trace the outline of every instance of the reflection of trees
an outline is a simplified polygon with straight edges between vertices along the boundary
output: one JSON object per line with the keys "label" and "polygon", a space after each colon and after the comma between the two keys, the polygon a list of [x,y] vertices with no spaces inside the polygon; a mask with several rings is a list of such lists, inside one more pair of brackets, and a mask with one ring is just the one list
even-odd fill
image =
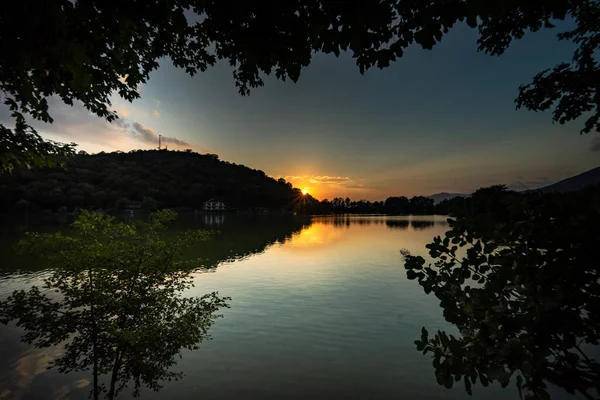
{"label": "reflection of trees", "polygon": [[[337,227],[348,227],[352,225],[366,226],[371,225],[381,225],[385,224],[389,229],[406,229],[410,226],[418,230],[424,230],[432,227],[437,223],[433,220],[397,219],[393,217],[379,216],[368,216],[346,215],[333,215],[335,216],[319,217],[313,218],[313,221],[317,221],[320,223]],[[446,221],[440,221],[441,224],[446,225]]]}
{"label": "reflection of trees", "polygon": [[[292,235],[308,225],[310,221],[305,218],[298,218],[291,216],[262,216],[227,216],[217,228],[211,240],[196,243],[186,254],[187,256],[201,259],[204,266],[209,267],[216,267],[220,262],[244,258],[253,254],[262,252],[271,245],[278,242],[283,243],[291,239]],[[177,221],[177,230],[193,227],[198,227],[202,220],[195,221],[183,215]],[[214,229],[214,226],[207,225],[206,229]]]}
{"label": "reflection of trees", "polygon": [[380,225],[385,223],[385,217],[377,216],[369,216],[347,215],[336,215],[321,217],[313,217],[312,221],[317,221],[320,223],[327,225],[332,225],[336,227],[349,227],[352,225],[359,225],[363,226],[374,225]]}
{"label": "reflection of trees", "polygon": [[469,394],[472,384],[496,381],[506,387],[512,380],[526,399],[549,399],[548,384],[560,387],[571,393],[577,392],[588,399],[600,399],[600,365],[598,356],[600,332],[600,272],[597,256],[600,220],[597,204],[600,192],[598,188],[571,194],[542,195],[537,194],[519,195],[498,186],[479,190],[468,199],[463,212],[443,238],[437,236],[428,247],[434,263],[427,265],[423,257],[406,255],[407,278],[417,280],[426,293],[433,292],[441,301],[445,319],[456,326],[460,333],[459,337],[438,331],[432,338],[424,327],[416,349],[432,354],[437,382],[447,387],[462,379]]}
{"label": "reflection of trees", "polygon": [[399,229],[403,230],[407,229],[409,225],[409,221],[407,220],[386,220],[385,222],[387,227],[393,229]]}
{"label": "reflection of trees", "polygon": [[[294,233],[298,232],[310,223],[309,219],[284,215],[280,216],[248,216],[226,215],[221,219],[216,219],[220,222],[219,226],[213,224],[215,220],[208,219],[202,214],[194,215],[194,213],[187,214],[181,213],[164,235],[175,237],[179,231],[189,229],[199,229],[214,230],[210,241],[199,241],[185,251],[186,257],[200,259],[204,267],[215,267],[221,262],[243,258],[263,251],[271,245],[277,242],[284,243],[290,239]],[[14,252],[10,250],[14,247],[15,229],[7,229],[0,238],[0,249],[8,267],[4,271],[8,273],[14,273],[9,270],[26,265],[27,269],[20,272],[29,272],[38,271],[50,267],[45,260],[40,260],[24,263],[22,256],[18,259],[14,259]],[[56,231],[56,226],[46,225],[35,229],[42,229],[46,231]],[[127,217],[124,219],[131,224],[136,219]]]}
{"label": "reflection of trees", "polygon": [[158,391],[163,381],[181,378],[182,374],[171,371],[183,349],[195,349],[207,336],[208,330],[213,323],[218,309],[227,305],[226,300],[213,293],[198,298],[180,297],[181,292],[191,286],[190,272],[198,266],[197,261],[182,261],[182,248],[207,238],[206,233],[195,231],[169,238],[164,236],[164,225],[174,218],[173,212],[160,212],[149,217],[149,223],[134,227],[101,215],[83,212],[73,225],[76,234],[70,237],[62,234],[32,234],[24,244],[27,249],[40,250],[51,261],[53,269],[44,280],[44,286],[14,292],[8,299],[0,304],[0,321],[4,323],[14,320],[25,329],[23,341],[41,348],[62,345],[63,353],[51,362],[62,373],[91,370],[93,378],[92,393],[94,400],[102,393],[111,400],[133,382],[133,395],[137,396],[142,385]]}
{"label": "reflection of trees", "polygon": [[423,230],[431,228],[435,225],[435,222],[431,220],[411,220],[411,227],[416,230]]}

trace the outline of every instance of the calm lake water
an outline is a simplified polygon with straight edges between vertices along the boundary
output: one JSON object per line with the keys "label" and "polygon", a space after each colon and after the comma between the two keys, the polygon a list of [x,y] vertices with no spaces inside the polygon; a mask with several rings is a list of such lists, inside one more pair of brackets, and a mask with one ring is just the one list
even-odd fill
{"label": "calm lake water", "polygon": [[[431,332],[441,328],[454,332],[444,321],[436,297],[425,295],[418,283],[406,279],[400,249],[405,248],[416,254],[427,256],[425,245],[448,229],[445,218],[440,216],[408,217],[364,216],[317,217],[307,220],[278,217],[241,218],[231,215],[191,216],[180,219],[178,228],[205,227],[220,230],[215,239],[194,249],[194,256],[202,256],[213,269],[195,275],[196,286],[190,294],[199,295],[213,291],[232,298],[230,307],[211,329],[213,340],[203,343],[199,351],[185,352],[175,369],[186,373],[185,378],[177,383],[167,383],[161,392],[143,391],[142,399],[453,399],[467,398],[462,382],[450,390],[437,385],[429,357],[416,351],[413,341],[419,338],[421,327],[426,326]],[[65,375],[44,369],[53,356],[53,351],[33,349],[20,343],[18,328],[0,326],[0,399],[88,399],[88,377],[85,372]],[[12,290],[38,283],[44,269],[30,260],[16,258],[9,249],[22,233],[23,228],[4,226],[0,275],[0,298],[6,297]],[[474,398],[515,399],[515,392],[508,389],[475,387]]]}

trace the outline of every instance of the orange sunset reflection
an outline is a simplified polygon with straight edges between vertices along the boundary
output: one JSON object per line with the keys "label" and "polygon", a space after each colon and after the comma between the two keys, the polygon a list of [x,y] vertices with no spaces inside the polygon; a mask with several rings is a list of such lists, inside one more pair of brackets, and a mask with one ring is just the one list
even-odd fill
{"label": "orange sunset reflection", "polygon": [[343,233],[342,231],[333,229],[330,226],[317,222],[305,228],[300,232],[294,235],[289,242],[290,247],[295,249],[302,248],[313,248],[317,246],[321,246],[328,245],[340,240]]}

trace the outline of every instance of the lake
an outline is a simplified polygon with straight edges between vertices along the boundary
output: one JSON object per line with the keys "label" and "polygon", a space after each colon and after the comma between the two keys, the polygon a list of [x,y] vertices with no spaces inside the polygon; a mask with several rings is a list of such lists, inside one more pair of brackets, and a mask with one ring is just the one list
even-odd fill
{"label": "lake", "polygon": [[[142,391],[143,399],[400,399],[468,399],[461,381],[451,391],[437,385],[429,357],[416,351],[413,341],[419,338],[421,327],[426,326],[430,332],[440,329],[455,331],[444,322],[436,297],[425,294],[417,283],[406,279],[400,249],[408,249],[411,253],[427,256],[426,244],[447,230],[445,216],[398,217],[384,216],[329,216],[300,219],[289,217],[241,217],[226,215],[186,215],[179,219],[177,229],[204,227],[218,230],[214,240],[200,244],[192,253],[203,258],[211,269],[195,274],[195,286],[190,295],[200,295],[212,291],[231,297],[231,306],[210,330],[213,340],[203,343],[198,351],[185,351],[175,369],[186,373],[182,381],[166,384],[161,392]],[[20,331],[13,325],[0,326],[0,399],[88,399],[90,377],[83,372],[64,375],[44,367],[57,351],[33,349],[19,342]],[[8,249],[23,233],[23,226],[3,226],[2,266],[0,270],[0,297],[4,298],[14,289],[27,287],[38,282],[45,269],[30,260],[17,257]],[[475,386],[474,397],[515,399],[515,391],[493,387],[485,389]],[[40,226],[34,229],[53,230],[53,226]]]}

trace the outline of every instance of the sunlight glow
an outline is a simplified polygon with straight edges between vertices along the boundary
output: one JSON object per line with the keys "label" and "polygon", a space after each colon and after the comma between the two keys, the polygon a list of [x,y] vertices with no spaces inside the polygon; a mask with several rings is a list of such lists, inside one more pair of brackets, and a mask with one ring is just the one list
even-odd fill
{"label": "sunlight glow", "polygon": [[307,195],[308,194],[308,190],[306,189],[302,189],[302,193],[303,195]]}

